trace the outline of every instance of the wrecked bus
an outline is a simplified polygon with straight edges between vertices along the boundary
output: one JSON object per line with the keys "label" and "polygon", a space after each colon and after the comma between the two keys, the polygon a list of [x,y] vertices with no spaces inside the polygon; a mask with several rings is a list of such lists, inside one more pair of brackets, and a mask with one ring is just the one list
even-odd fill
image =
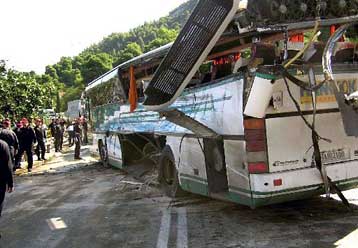
{"label": "wrecked bus", "polygon": [[[341,191],[356,187],[358,183],[358,159],[356,97],[354,93],[358,90],[357,44],[344,39],[343,35],[358,18],[356,2],[350,1],[337,5],[330,1],[275,1],[201,0],[174,43],[135,58],[119,66],[90,84],[86,89],[86,96],[91,100],[94,125],[94,149],[100,154],[102,162],[122,168],[141,158],[150,158],[157,163],[159,183],[168,196],[175,197],[186,191],[218,199],[231,201],[254,208],[260,206],[305,198],[322,194],[338,193],[342,200],[346,201]],[[320,30],[329,28],[326,40]]]}

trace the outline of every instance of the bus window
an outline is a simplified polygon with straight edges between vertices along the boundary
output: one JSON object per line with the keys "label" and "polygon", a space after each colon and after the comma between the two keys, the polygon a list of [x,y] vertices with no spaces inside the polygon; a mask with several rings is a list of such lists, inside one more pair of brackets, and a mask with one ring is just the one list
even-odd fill
{"label": "bus window", "polygon": [[103,105],[117,103],[122,103],[126,102],[127,97],[121,81],[120,80],[117,73],[117,70],[115,70],[99,80],[102,82],[97,86],[93,88],[86,93],[91,102],[92,107],[102,106]]}

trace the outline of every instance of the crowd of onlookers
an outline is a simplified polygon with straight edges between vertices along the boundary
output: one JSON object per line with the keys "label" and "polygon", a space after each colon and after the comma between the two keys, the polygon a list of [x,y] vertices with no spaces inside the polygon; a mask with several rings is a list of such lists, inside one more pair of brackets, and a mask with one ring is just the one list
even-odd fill
{"label": "crowd of onlookers", "polygon": [[75,159],[80,159],[80,149],[81,143],[88,144],[88,139],[87,132],[88,128],[86,119],[82,117],[76,119],[73,121],[66,121],[65,119],[61,118],[52,119],[50,124],[47,126],[41,118],[35,119],[32,123],[26,118],[22,118],[20,121],[12,123],[8,118],[2,121],[2,127],[0,127],[0,140],[4,141],[8,144],[14,171],[21,168],[21,164],[24,154],[26,154],[28,165],[28,171],[31,172],[33,165],[33,153],[35,153],[39,161],[46,160],[46,151],[49,150],[53,139],[53,144],[56,152],[61,152],[63,148],[64,138],[66,131],[68,134],[68,142],[70,147],[75,145]]}
{"label": "crowd of onlookers", "polygon": [[15,171],[21,167],[21,161],[25,152],[27,157],[28,167],[28,172],[32,172],[33,162],[33,150],[37,156],[38,160],[46,160],[46,153],[50,148],[52,142],[47,142],[49,138],[54,140],[55,152],[60,152],[62,149],[64,139],[64,135],[67,130],[68,134],[69,144],[71,146],[75,145],[75,159],[80,159],[80,151],[81,143],[87,144],[88,142],[87,132],[88,128],[86,119],[82,117],[70,122],[60,118],[56,119],[52,119],[51,123],[47,127],[43,120],[40,118],[35,119],[31,124],[26,117],[15,123],[12,123],[8,118],[0,122],[0,217],[6,192],[10,193],[14,190],[13,181],[13,171]]}

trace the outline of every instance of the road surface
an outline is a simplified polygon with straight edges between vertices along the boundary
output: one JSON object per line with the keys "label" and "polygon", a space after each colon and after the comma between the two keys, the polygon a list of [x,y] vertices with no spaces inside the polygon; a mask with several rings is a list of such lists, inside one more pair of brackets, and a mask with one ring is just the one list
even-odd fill
{"label": "road surface", "polygon": [[[193,247],[197,248],[222,247],[295,247],[358,247],[358,207],[352,212],[348,212],[339,201],[320,197],[313,199],[266,207],[254,210],[246,207],[191,195],[174,201],[162,195],[154,183],[155,176],[145,180],[137,180],[122,171],[110,168],[104,168],[99,164],[82,164],[57,173],[45,173],[34,176],[28,175],[16,176],[16,191],[7,197],[3,216],[0,222],[0,231],[3,237],[0,241],[0,247],[7,248],[63,248],[78,247],[82,248],[101,247],[151,247]],[[358,190],[353,190],[345,193],[352,204],[358,204]]]}

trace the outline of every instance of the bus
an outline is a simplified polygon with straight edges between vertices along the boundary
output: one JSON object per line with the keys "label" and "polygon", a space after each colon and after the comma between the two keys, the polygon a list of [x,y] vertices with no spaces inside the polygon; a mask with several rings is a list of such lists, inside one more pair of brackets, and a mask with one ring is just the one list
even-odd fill
{"label": "bus", "polygon": [[[318,10],[315,1],[308,1],[307,11],[298,17],[297,13],[282,15],[278,18],[276,13],[265,13],[265,7],[274,1],[259,1],[266,4],[257,5],[257,1],[245,1],[245,7],[235,0],[215,1],[200,0],[175,42],[125,62],[89,84],[84,93],[90,104],[94,131],[92,151],[98,153],[103,163],[122,168],[141,158],[156,158],[159,181],[164,193],[172,198],[188,192],[246,205],[253,208],[350,189],[358,186],[358,150],[356,128],[352,123],[357,117],[353,106],[347,104],[348,95],[358,90],[358,64],[356,44],[348,41],[342,41],[341,34],[349,27],[345,24],[358,19],[349,12],[336,13],[336,7],[328,6],[319,21],[314,10]],[[330,27],[332,37],[326,42],[317,41],[319,27]],[[332,25],[342,23],[341,29]],[[310,30],[308,38],[302,34]],[[355,1],[347,1],[353,6]]]}

